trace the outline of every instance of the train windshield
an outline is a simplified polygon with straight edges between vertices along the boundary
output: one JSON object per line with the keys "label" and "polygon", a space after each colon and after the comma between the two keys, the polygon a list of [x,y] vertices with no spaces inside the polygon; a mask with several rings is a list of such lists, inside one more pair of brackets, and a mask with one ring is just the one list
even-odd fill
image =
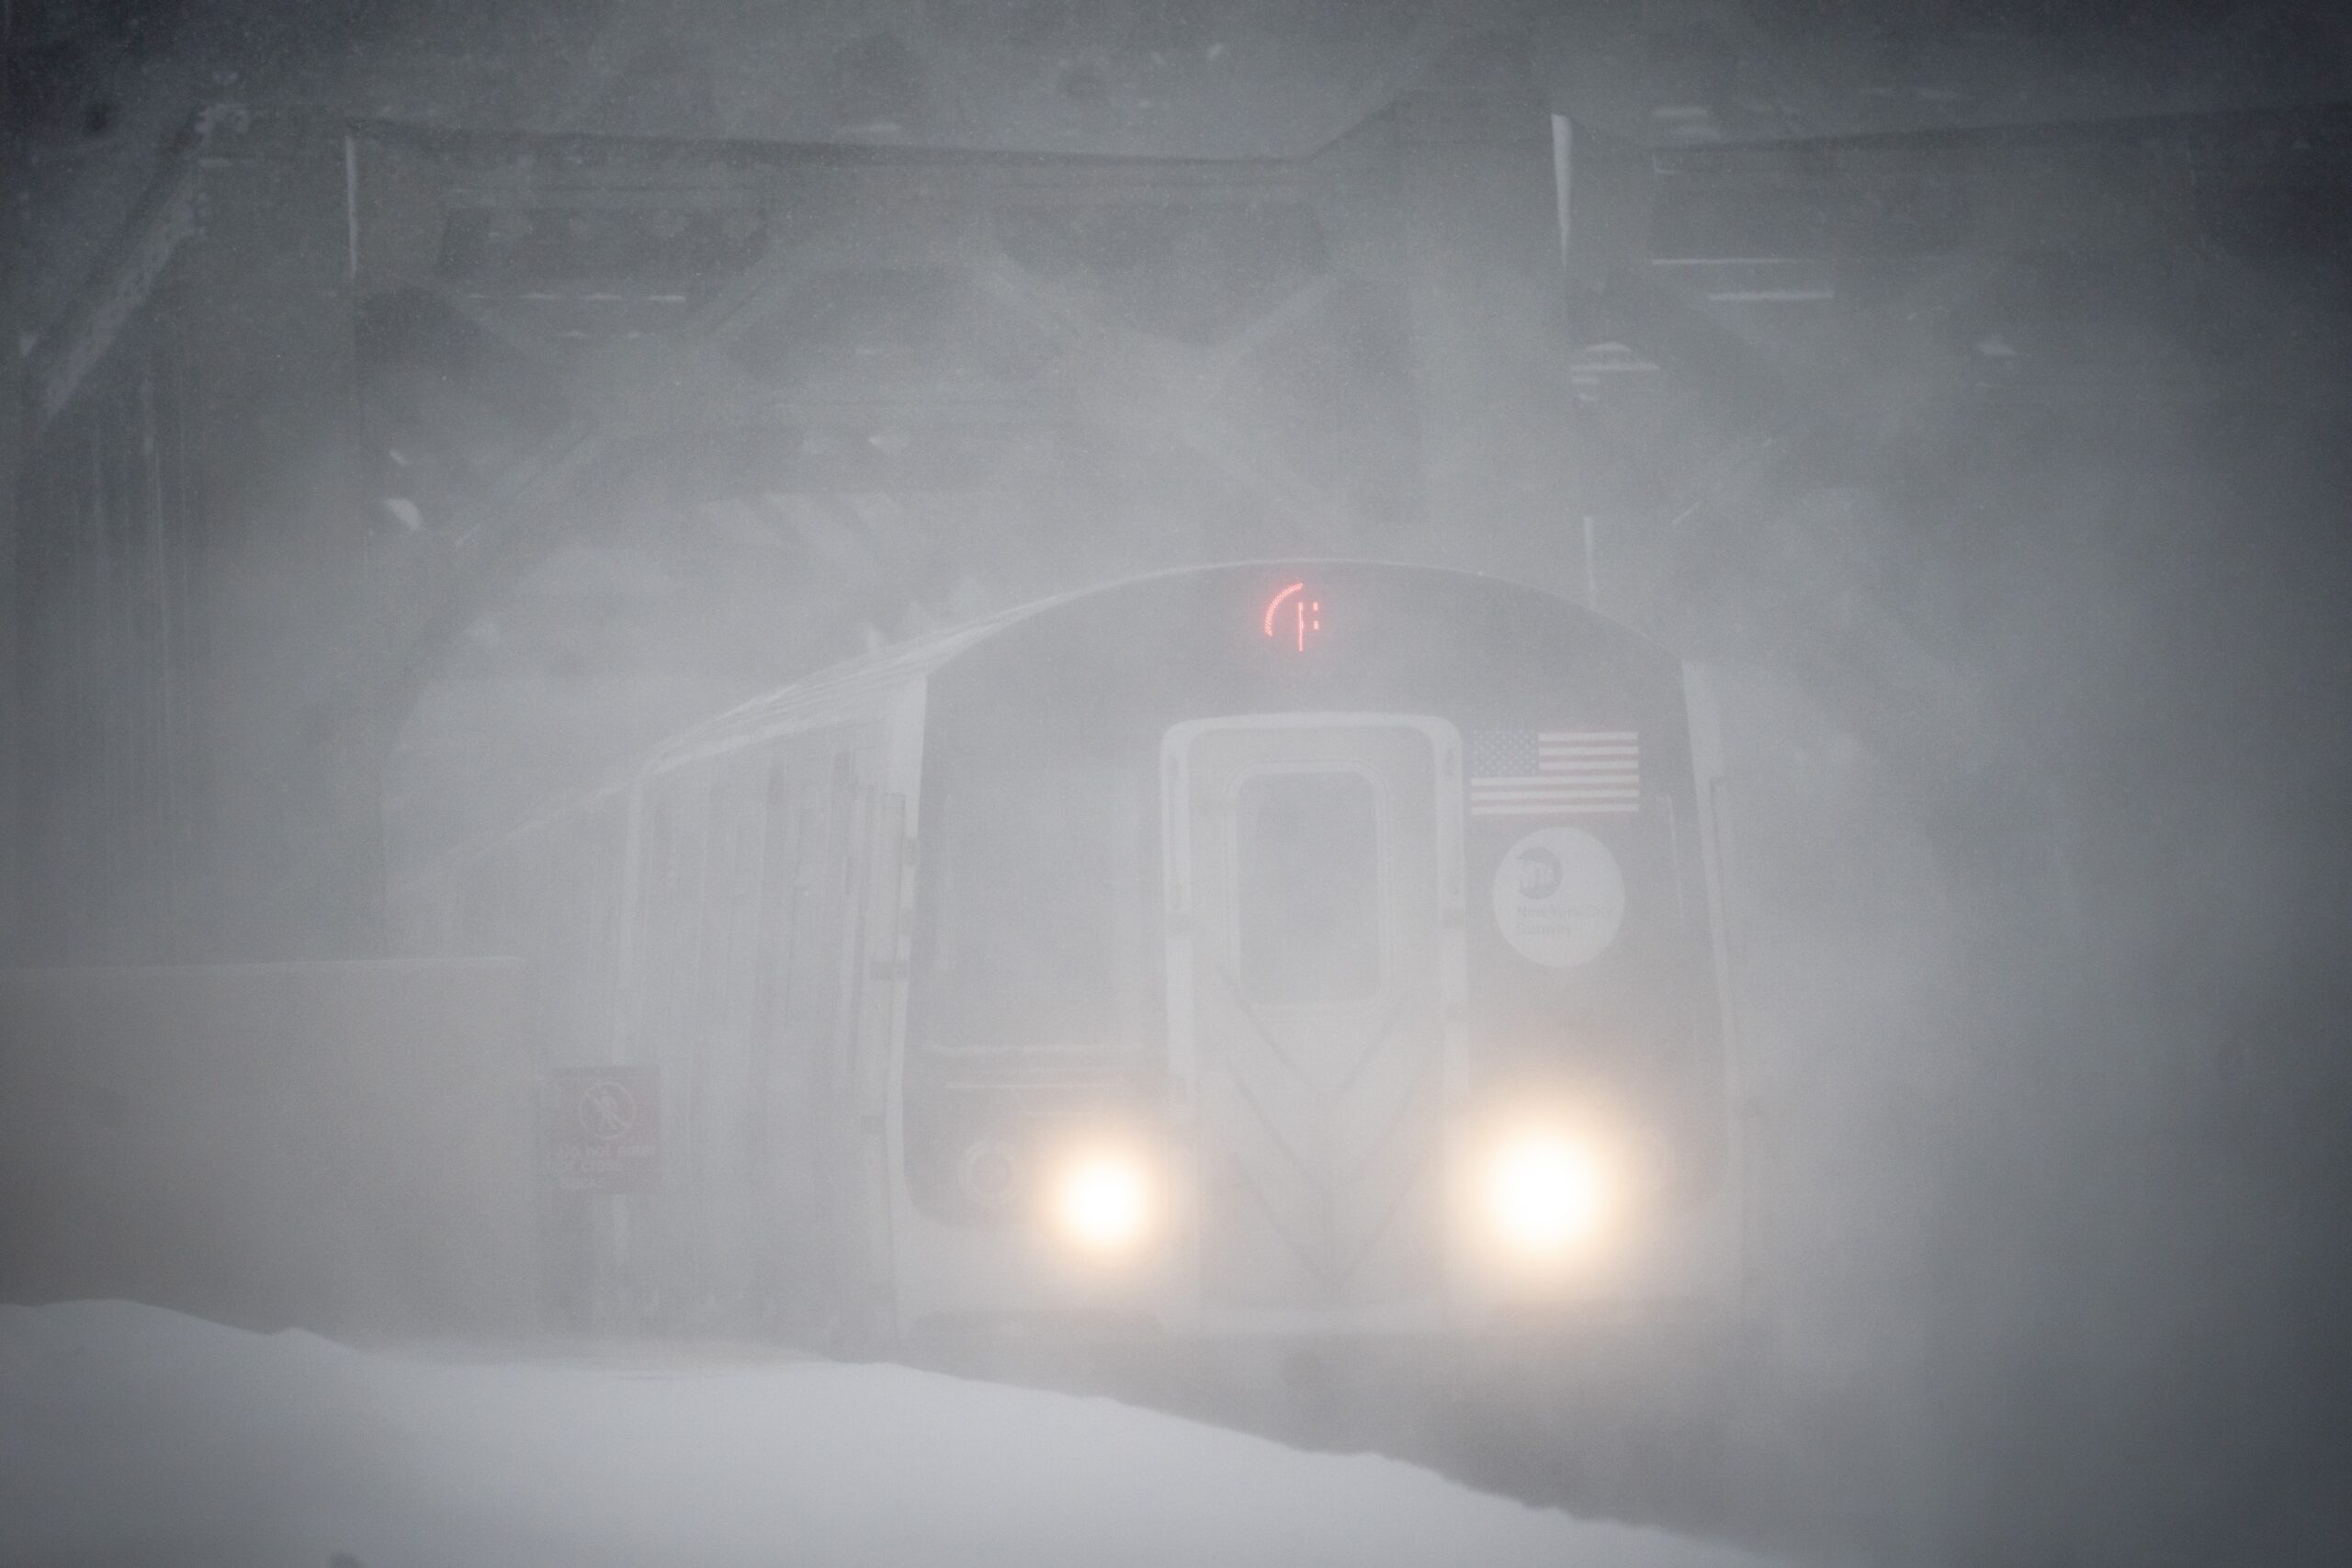
{"label": "train windshield", "polygon": [[1378,804],[1372,779],[1354,771],[1266,772],[1244,780],[1234,797],[1236,916],[1240,986],[1251,999],[1267,1003],[1313,1005],[1359,999],[1379,988],[1380,974]]}
{"label": "train windshield", "polygon": [[1065,756],[944,767],[939,788],[926,799],[927,895],[919,973],[921,1045],[948,1052],[1127,1052],[1159,1040],[1156,800],[1149,773],[1102,760]]}

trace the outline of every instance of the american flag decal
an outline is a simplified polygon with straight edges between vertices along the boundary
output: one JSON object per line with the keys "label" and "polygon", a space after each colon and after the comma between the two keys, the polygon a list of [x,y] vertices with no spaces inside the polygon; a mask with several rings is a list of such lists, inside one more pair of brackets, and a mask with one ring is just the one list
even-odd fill
{"label": "american flag decal", "polygon": [[1478,731],[1469,737],[1468,810],[1471,816],[1526,816],[1637,812],[1641,797],[1639,744],[1636,731]]}

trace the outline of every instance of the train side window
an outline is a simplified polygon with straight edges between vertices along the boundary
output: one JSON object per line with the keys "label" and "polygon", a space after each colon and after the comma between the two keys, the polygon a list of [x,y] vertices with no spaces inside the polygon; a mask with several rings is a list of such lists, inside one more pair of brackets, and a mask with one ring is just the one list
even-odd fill
{"label": "train side window", "polygon": [[1372,779],[1352,772],[1263,772],[1243,780],[1235,797],[1235,911],[1239,984],[1250,999],[1270,1003],[1307,1005],[1358,1000],[1377,991],[1381,983],[1381,882],[1378,800]]}

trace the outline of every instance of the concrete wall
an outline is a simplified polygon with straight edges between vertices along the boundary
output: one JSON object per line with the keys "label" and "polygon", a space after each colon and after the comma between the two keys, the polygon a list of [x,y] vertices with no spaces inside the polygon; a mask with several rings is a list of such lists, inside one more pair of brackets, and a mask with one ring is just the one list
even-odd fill
{"label": "concrete wall", "polygon": [[528,1324],[538,1303],[534,1093],[523,965],[508,959],[0,973],[0,1300],[20,1303],[113,1296],[167,1305],[239,1325],[373,1337],[497,1331]]}

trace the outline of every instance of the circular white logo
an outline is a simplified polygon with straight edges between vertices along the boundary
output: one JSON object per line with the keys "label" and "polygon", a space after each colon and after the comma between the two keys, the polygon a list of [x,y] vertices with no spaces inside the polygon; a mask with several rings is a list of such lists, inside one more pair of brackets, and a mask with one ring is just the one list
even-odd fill
{"label": "circular white logo", "polygon": [[1608,848],[1591,834],[1571,827],[1551,827],[1527,833],[1503,856],[1492,886],[1492,906],[1497,927],[1519,953],[1534,963],[1556,969],[1589,963],[1611,944],[1620,929],[1626,906],[1623,872]]}

